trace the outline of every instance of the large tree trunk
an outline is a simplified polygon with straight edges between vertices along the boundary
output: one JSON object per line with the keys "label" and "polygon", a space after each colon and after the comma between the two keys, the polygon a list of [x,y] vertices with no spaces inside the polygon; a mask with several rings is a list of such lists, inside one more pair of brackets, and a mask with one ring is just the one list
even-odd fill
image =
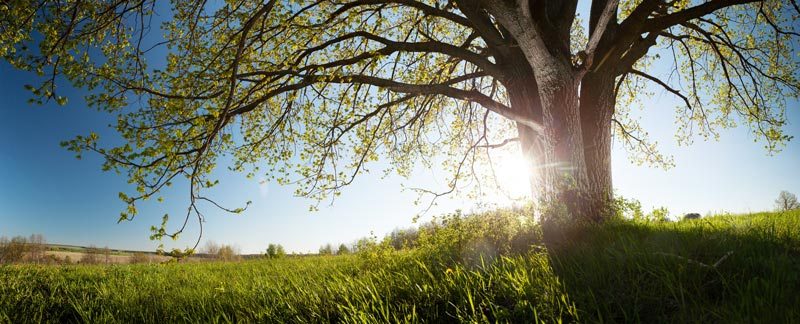
{"label": "large tree trunk", "polygon": [[[585,162],[583,139],[578,94],[578,83],[573,74],[570,66],[548,66],[544,75],[537,74],[537,83],[542,104],[544,143],[544,198],[548,206],[544,216],[551,217],[578,219],[586,219],[594,212],[587,203],[585,192],[589,189],[587,166]],[[563,206],[566,210],[566,215],[562,213]]]}
{"label": "large tree trunk", "polygon": [[583,79],[581,84],[580,107],[581,125],[583,138],[585,159],[588,177],[588,181],[585,193],[587,208],[591,213],[587,215],[594,221],[601,221],[611,215],[610,203],[613,198],[612,176],[611,169],[611,125],[615,102],[614,87],[614,78],[612,74],[589,73]]}
{"label": "large tree trunk", "polygon": [[[541,110],[541,128],[537,130],[526,127],[518,127],[523,152],[532,162],[532,168],[539,177],[531,177],[533,197],[545,203],[543,214],[545,221],[552,220],[572,222],[578,220],[601,221],[605,212],[605,207],[611,195],[610,150],[610,110],[604,105],[611,100],[613,106],[613,95],[609,96],[605,87],[597,91],[586,89],[607,84],[603,78],[592,80],[592,72],[585,74],[575,69],[569,47],[569,30],[572,19],[545,21],[533,15],[549,16],[547,12],[533,12],[531,2],[524,1],[514,4],[503,1],[482,1],[486,8],[515,40],[526,61],[525,70],[530,70],[535,79],[535,85],[529,88],[536,88]],[[526,105],[525,100],[515,94],[518,90],[508,87],[513,106]],[[604,109],[590,109],[595,103]],[[590,80],[586,83],[581,82],[588,74]],[[614,84],[613,76],[608,84]]]}
{"label": "large tree trunk", "polygon": [[[521,73],[514,76],[505,84],[513,109],[528,116],[541,127],[533,128],[522,123],[516,124],[522,154],[529,165],[528,173],[533,201],[537,204],[537,215],[552,218],[584,219],[599,220],[600,211],[605,205],[606,199],[596,199],[607,193],[606,186],[610,187],[610,174],[601,170],[589,170],[588,159],[592,162],[591,167],[596,166],[595,152],[584,148],[583,123],[579,104],[578,85],[569,69],[561,72],[553,71],[550,76],[535,78],[532,73]],[[592,133],[603,130],[599,125],[591,129]],[[586,139],[589,144],[596,145],[596,139]],[[588,153],[592,154],[591,160],[584,155]]]}

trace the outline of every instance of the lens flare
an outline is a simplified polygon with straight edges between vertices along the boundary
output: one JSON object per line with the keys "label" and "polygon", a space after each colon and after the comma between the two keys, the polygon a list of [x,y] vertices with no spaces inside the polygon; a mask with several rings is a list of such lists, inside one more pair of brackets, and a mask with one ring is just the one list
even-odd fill
{"label": "lens flare", "polygon": [[493,167],[495,176],[500,190],[504,195],[513,200],[528,199],[531,194],[531,179],[530,175],[533,170],[532,166],[529,160],[524,158],[521,154],[512,152],[507,152],[494,159]]}

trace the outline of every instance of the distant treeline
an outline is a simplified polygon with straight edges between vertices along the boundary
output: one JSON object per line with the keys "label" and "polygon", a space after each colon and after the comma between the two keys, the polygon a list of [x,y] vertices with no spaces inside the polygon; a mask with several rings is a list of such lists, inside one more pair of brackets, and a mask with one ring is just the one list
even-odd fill
{"label": "distant treeline", "polygon": [[42,263],[48,263],[53,261],[48,258],[45,253],[47,249],[46,243],[42,234],[33,234],[28,237],[16,236],[10,239],[4,236],[0,238],[0,263],[4,264],[25,262]]}
{"label": "distant treeline", "polygon": [[[108,264],[113,263],[112,256],[121,253],[117,250],[112,250],[107,247],[103,248],[99,248],[95,246],[84,247],[57,245],[51,246],[47,244],[43,235],[39,234],[34,234],[27,237],[21,236],[16,236],[9,239],[6,236],[0,237],[0,264],[28,263],[43,264]],[[131,253],[126,253],[128,263],[149,263],[155,261],[150,254],[143,252],[133,252]],[[55,253],[48,254],[47,251],[75,253],[79,256],[74,259],[68,255],[60,256]]]}

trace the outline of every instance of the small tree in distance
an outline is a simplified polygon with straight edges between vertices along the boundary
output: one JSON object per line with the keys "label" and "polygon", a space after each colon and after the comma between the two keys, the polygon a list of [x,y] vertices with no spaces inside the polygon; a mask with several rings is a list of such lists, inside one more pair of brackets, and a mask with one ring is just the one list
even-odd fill
{"label": "small tree in distance", "polygon": [[270,258],[281,258],[285,256],[285,251],[281,244],[272,244],[271,242],[268,246],[266,256]]}
{"label": "small tree in distance", "polygon": [[328,244],[321,246],[319,250],[319,254],[322,255],[332,255],[333,253],[333,249],[331,244],[329,242]]}
{"label": "small tree in distance", "polygon": [[27,244],[28,257],[31,262],[40,263],[45,261],[47,248],[45,238],[40,234],[30,234]]}
{"label": "small tree in distance", "polygon": [[102,249],[103,259],[104,257],[104,263],[107,264],[111,263],[111,251],[107,246]]}
{"label": "small tree in distance", "polygon": [[785,190],[781,191],[778,197],[775,202],[778,209],[782,211],[787,211],[800,208],[800,203],[799,203],[796,195]]}
{"label": "small tree in distance", "polygon": [[5,237],[0,238],[0,264],[5,263],[12,263],[21,262],[25,254],[26,246],[26,241],[24,237],[20,236],[17,236],[10,239],[10,240]]}
{"label": "small tree in distance", "polygon": [[[234,261],[240,259],[240,253],[239,249],[233,246],[224,244],[219,244],[213,241],[207,241],[204,248],[202,250],[206,257],[226,261]],[[174,251],[174,254],[178,254],[182,253],[182,251]]]}
{"label": "small tree in distance", "polygon": [[240,259],[239,253],[238,249],[230,245],[223,245],[219,249],[217,253],[217,259],[224,261],[236,261]]}
{"label": "small tree in distance", "polygon": [[341,244],[338,249],[337,251],[337,255],[343,255],[348,254],[350,253],[350,249],[344,244]]}
{"label": "small tree in distance", "polygon": [[219,251],[220,247],[216,242],[212,241],[207,241],[203,250],[203,253],[208,255],[209,256],[213,257],[217,255]]}

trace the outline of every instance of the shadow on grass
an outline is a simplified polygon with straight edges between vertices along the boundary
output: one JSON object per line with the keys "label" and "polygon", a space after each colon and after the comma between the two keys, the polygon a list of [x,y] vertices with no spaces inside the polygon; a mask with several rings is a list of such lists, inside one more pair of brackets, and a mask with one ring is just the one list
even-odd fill
{"label": "shadow on grass", "polygon": [[548,252],[552,268],[580,313],[580,322],[720,322],[729,323],[736,322],[793,323],[800,322],[800,213],[795,213],[716,217],[707,219],[669,223],[612,222],[599,226],[591,226],[564,233],[562,243],[549,248]]}

